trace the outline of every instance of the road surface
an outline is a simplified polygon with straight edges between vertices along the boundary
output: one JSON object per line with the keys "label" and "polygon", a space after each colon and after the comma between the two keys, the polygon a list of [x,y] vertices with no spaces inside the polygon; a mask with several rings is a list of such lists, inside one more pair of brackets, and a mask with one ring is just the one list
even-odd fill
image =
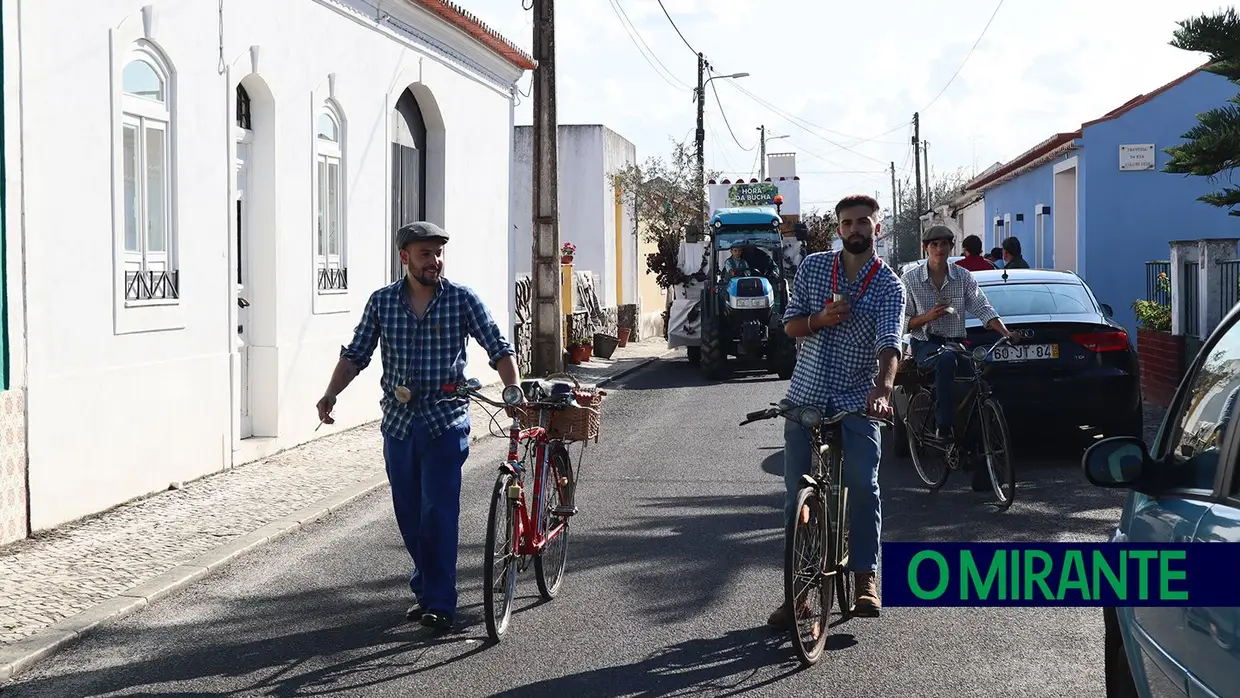
{"label": "road surface", "polygon": [[[482,621],[480,576],[487,501],[504,443],[493,439],[475,444],[463,491],[460,624],[455,632],[440,637],[405,621],[407,558],[397,533],[386,488],[245,557],[177,594],[104,628],[26,673],[4,690],[4,698],[87,696],[586,696],[595,697],[695,695],[808,696],[1085,696],[1102,691],[1101,613],[1088,609],[886,609],[880,619],[852,619],[834,626],[828,653],[818,666],[801,671],[785,635],[764,625],[781,594],[782,430],[776,420],[737,428],[744,414],[780,398],[787,384],[770,376],[743,376],[722,384],[706,384],[683,359],[658,363],[613,385],[600,443],[587,448],[564,586],[556,600],[541,605],[531,571],[520,579],[518,611],[502,644],[489,646]],[[1122,495],[1090,487],[1079,473],[1079,454],[1057,460],[1022,451],[1019,500],[1008,512],[998,512],[959,475],[937,494],[921,489],[908,461],[886,457],[882,469],[886,540],[1101,540],[1114,527]]]}

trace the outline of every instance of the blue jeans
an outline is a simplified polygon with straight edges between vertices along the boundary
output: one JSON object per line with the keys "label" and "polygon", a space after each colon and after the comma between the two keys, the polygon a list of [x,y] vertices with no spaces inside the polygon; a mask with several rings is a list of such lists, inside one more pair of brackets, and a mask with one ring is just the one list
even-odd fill
{"label": "blue jeans", "polygon": [[954,427],[955,421],[955,412],[957,404],[954,384],[956,376],[965,377],[972,375],[972,369],[967,359],[952,352],[946,351],[931,359],[929,355],[943,345],[939,342],[911,339],[913,355],[919,366],[923,368],[933,369],[935,382],[935,412],[936,426],[941,429]]}
{"label": "blue jeans", "polygon": [[403,440],[384,435],[384,454],[397,524],[413,564],[409,585],[422,608],[455,617],[457,602],[456,576],[459,538],[460,496],[463,466],[468,457],[470,425],[467,420],[433,438],[424,424],[416,420],[409,433]]}
{"label": "blue jeans", "polygon": [[[843,457],[842,474],[843,484],[849,489],[850,529],[850,569],[855,572],[874,572],[877,568],[882,517],[878,471],[881,453],[879,425],[859,416],[847,416],[843,421],[842,437]],[[784,478],[786,487],[784,513],[786,522],[792,518],[801,477],[809,473],[812,448],[809,431],[795,421],[785,420]]]}

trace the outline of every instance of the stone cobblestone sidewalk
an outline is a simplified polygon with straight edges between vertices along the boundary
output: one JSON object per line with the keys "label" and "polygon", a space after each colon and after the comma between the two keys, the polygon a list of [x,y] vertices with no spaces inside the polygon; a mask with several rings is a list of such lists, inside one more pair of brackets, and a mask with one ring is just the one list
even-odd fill
{"label": "stone cobblestone sidewalk", "polygon": [[[113,598],[203,554],[331,496],[382,476],[384,471],[378,421],[325,437],[261,460],[187,483],[180,489],[166,491],[0,549],[0,648],[28,637],[62,620]],[[663,338],[618,349],[611,361],[596,361],[570,368],[570,372],[584,384],[601,382],[667,353]],[[496,421],[478,403],[470,403],[474,441],[508,424],[501,413]],[[483,390],[488,397],[499,400],[498,385]]]}

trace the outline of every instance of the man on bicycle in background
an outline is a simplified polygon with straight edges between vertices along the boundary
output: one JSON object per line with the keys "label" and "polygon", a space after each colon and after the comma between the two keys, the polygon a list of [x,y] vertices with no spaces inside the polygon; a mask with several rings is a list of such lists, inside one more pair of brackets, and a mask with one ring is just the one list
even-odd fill
{"label": "man on bicycle in background", "polygon": [[399,228],[396,243],[407,276],[374,292],[368,299],[350,345],[343,348],[326,392],[316,405],[320,420],[330,425],[337,396],[370,362],[375,349],[382,339],[382,417],[383,450],[397,524],[414,567],[408,584],[416,597],[405,618],[444,631],[453,625],[457,604],[456,580],[462,468],[469,454],[470,432],[468,402],[445,401],[441,385],[463,382],[468,338],[473,337],[485,350],[506,387],[520,382],[515,352],[474,290],[443,278],[443,249],[449,235],[434,223],[413,222]]}
{"label": "man on bicycle in background", "polygon": [[[954,414],[957,406],[954,384],[956,377],[972,375],[972,369],[967,359],[949,351],[932,356],[948,340],[963,342],[966,337],[964,310],[975,316],[988,328],[1016,342],[1017,336],[1008,330],[985,296],[971,272],[961,266],[947,262],[954,243],[954,232],[946,226],[936,225],[925,231],[922,241],[927,261],[904,274],[905,306],[913,355],[920,366],[934,370],[936,399],[935,414],[938,439],[948,441],[953,439]],[[989,489],[985,469],[979,468],[974,471],[973,489],[979,491]]]}
{"label": "man on bicycle in background", "polygon": [[[811,254],[804,259],[798,271],[794,290],[783,318],[787,335],[803,340],[786,399],[796,404],[823,407],[828,415],[841,410],[862,411],[885,419],[892,414],[890,399],[899,355],[905,296],[899,278],[874,253],[873,240],[880,227],[877,221],[878,201],[867,195],[852,195],[838,202],[835,209],[844,250]],[[856,582],[854,614],[877,617],[881,608],[876,577],[881,527],[881,509],[878,470],[881,452],[879,425],[858,415],[851,415],[843,420],[843,481],[850,491],[850,564]],[[791,418],[785,422],[785,518],[791,520],[801,477],[811,470],[810,434]],[[768,623],[785,627],[791,620],[791,610],[784,604],[771,615]]]}

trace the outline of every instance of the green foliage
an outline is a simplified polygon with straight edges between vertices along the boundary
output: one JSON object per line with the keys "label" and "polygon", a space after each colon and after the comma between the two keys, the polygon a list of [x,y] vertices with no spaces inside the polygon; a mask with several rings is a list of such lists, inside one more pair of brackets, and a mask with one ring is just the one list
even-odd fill
{"label": "green foliage", "polygon": [[[1206,177],[1213,183],[1222,174],[1240,166],[1240,94],[1221,106],[1198,115],[1198,124],[1182,136],[1185,142],[1163,149],[1172,158],[1163,168],[1164,172]],[[1205,70],[1225,77],[1234,84],[1240,85],[1240,18],[1233,7],[1222,11],[1181,21],[1170,45],[1184,50],[1208,54],[1211,63]],[[1220,190],[1203,195],[1197,199],[1214,207],[1233,209],[1240,204],[1240,187],[1225,186]],[[1230,210],[1229,215],[1240,216],[1240,211]]]}
{"label": "green foliage", "polygon": [[800,216],[800,222],[805,224],[809,231],[809,236],[804,242],[804,255],[830,250],[834,240],[838,234],[838,224],[833,211],[822,212],[816,208]]}
{"label": "green foliage", "polygon": [[[1132,306],[1140,329],[1157,332],[1171,332],[1171,311],[1169,305],[1165,306],[1153,300],[1136,300]],[[1164,272],[1159,274],[1155,282],[1157,289],[1166,293],[1168,297],[1174,297],[1171,293],[1170,281],[1167,274]]]}
{"label": "green foliage", "polygon": [[[625,206],[635,207],[643,241],[658,243],[669,239],[680,241],[689,225],[701,225],[700,212],[708,210],[708,202],[705,188],[699,189],[697,183],[696,159],[693,148],[684,143],[674,141],[670,160],[654,156],[648,157],[643,164],[630,164],[611,175],[618,178]],[[707,170],[704,174],[704,182],[718,176],[718,171]]]}

